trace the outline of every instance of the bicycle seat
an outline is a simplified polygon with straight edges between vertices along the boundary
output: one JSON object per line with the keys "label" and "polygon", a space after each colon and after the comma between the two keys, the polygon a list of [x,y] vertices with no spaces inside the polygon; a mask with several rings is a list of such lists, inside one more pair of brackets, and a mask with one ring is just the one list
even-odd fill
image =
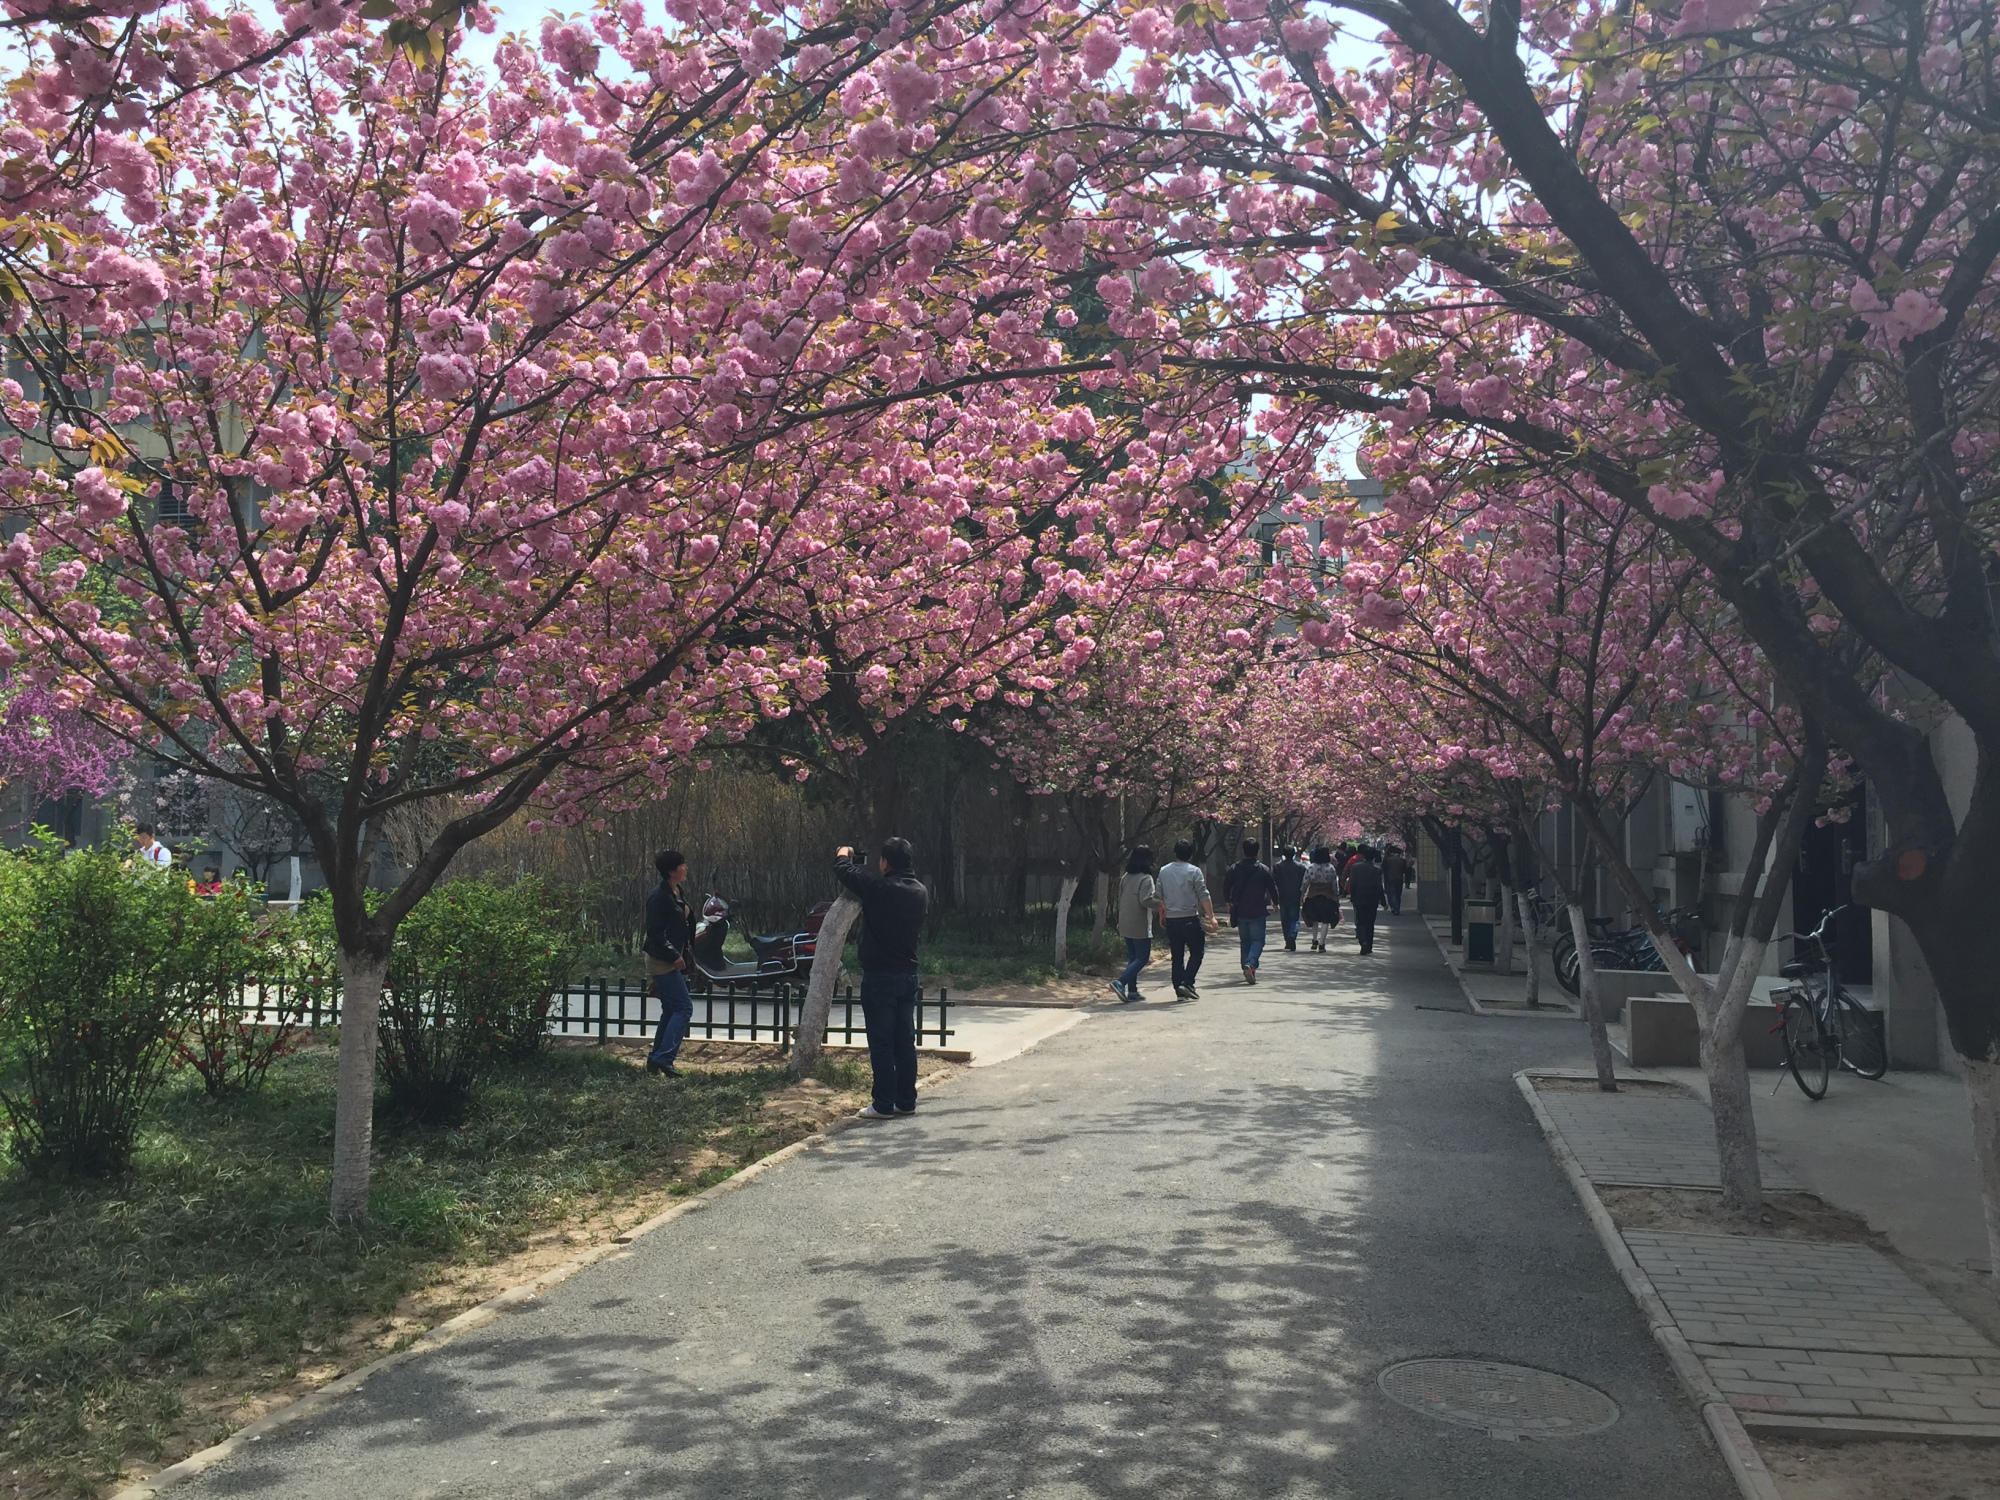
{"label": "bicycle seat", "polygon": [[1787,962],[1780,967],[1780,976],[1787,979],[1797,979],[1825,971],[1826,965],[1816,959],[1798,958]]}

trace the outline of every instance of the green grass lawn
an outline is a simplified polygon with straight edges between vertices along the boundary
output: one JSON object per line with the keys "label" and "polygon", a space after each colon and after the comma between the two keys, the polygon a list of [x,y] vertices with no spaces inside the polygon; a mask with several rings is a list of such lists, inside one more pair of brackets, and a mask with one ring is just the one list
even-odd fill
{"label": "green grass lawn", "polygon": [[[37,1181],[13,1169],[0,1176],[0,1492],[16,1468],[28,1486],[89,1495],[131,1458],[151,1458],[189,1423],[182,1392],[211,1369],[270,1371],[289,1379],[366,1315],[384,1313],[447,1266],[491,1260],[519,1248],[532,1232],[672,1180],[672,1163],[704,1144],[743,1164],[778,1145],[758,1106],[789,1081],[781,1069],[695,1073],[670,1086],[596,1050],[560,1049],[509,1068],[484,1087],[471,1120],[456,1130],[378,1131],[372,1219],[363,1230],[334,1230],[327,1221],[334,1082],[334,1052],[324,1045],[279,1062],[263,1092],[212,1104],[196,1083],[173,1083],[154,1108],[131,1174],[110,1186]],[[825,1082],[851,1087],[857,1065],[837,1062]],[[726,1164],[672,1188],[684,1192],[730,1174]]]}

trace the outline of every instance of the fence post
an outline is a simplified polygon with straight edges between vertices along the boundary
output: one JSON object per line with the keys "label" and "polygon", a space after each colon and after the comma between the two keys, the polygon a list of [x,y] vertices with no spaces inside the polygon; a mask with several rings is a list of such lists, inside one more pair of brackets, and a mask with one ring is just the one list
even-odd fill
{"label": "fence post", "polygon": [[598,1021],[598,1040],[600,1045],[604,1045],[608,1038],[608,979],[600,976],[598,983],[599,1014]]}

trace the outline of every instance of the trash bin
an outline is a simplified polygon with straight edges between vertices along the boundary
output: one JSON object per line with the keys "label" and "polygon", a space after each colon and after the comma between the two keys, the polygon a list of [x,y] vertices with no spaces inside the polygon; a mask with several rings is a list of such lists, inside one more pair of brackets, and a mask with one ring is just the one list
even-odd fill
{"label": "trash bin", "polygon": [[1497,903],[1489,901],[1468,901],[1465,905],[1466,938],[1465,963],[1491,964],[1495,962],[1495,929],[1498,921],[1499,909]]}

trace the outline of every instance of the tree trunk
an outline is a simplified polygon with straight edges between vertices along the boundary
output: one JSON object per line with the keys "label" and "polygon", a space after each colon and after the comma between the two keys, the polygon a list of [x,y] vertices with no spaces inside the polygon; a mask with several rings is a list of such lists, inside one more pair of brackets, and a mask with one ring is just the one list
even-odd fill
{"label": "tree trunk", "polygon": [[1573,901],[1568,908],[1571,930],[1577,946],[1579,963],[1579,994],[1589,1034],[1599,1089],[1606,1092],[1616,1092],[1615,1063],[1609,1040],[1606,1019],[1603,1014],[1597,973],[1592,955],[1587,921],[1582,903]]}
{"label": "tree trunk", "polygon": [[1724,1207],[1740,1212],[1750,1213],[1762,1208],[1761,1172],[1749,1076],[1742,1043],[1742,1026],[1749,998],[1763,960],[1765,944],[1752,936],[1742,939],[1732,961],[1725,959],[1727,973],[1718,977],[1708,1006],[1695,1005],[1701,1036],[1701,1061],[1709,1086]]}
{"label": "tree trunk", "polygon": [[341,948],[338,958],[342,984],[330,1217],[337,1223],[360,1223],[367,1218],[372,1148],[372,1126],[380,1002],[388,958]]}
{"label": "tree trunk", "polygon": [[1511,975],[1515,922],[1514,893],[1509,886],[1502,884],[1500,888],[1501,921],[1496,954],[1498,973]]}
{"label": "tree trunk", "polygon": [[1450,920],[1451,946],[1462,947],[1464,940],[1463,908],[1464,898],[1462,838],[1458,829],[1453,828],[1450,833]]}
{"label": "tree trunk", "polygon": [[1996,1294],[2000,1294],[2000,1061],[1964,1060],[1965,1078],[1973,1126],[1975,1158],[1982,1189],[1988,1245],[1988,1270],[1995,1284]]}
{"label": "tree trunk", "polygon": [[1107,870],[1099,870],[1095,877],[1093,891],[1095,907],[1092,927],[1091,952],[1093,960],[1102,952],[1104,935],[1107,923],[1107,908],[1110,897],[1111,876]]}
{"label": "tree trunk", "polygon": [[1527,969],[1525,1003],[1528,1008],[1539,1008],[1539,979],[1535,928],[1526,893],[1517,889],[1515,895],[1523,935]]}
{"label": "tree trunk", "polygon": [[840,972],[841,956],[849,933],[861,910],[860,902],[844,891],[835,900],[822,921],[806,991],[796,1025],[790,1067],[793,1077],[803,1079],[815,1070],[823,1048],[831,1002]]}
{"label": "tree trunk", "polygon": [[1058,972],[1065,972],[1067,964],[1068,927],[1071,903],[1079,882],[1076,875],[1063,875],[1055,911],[1055,964]]}

